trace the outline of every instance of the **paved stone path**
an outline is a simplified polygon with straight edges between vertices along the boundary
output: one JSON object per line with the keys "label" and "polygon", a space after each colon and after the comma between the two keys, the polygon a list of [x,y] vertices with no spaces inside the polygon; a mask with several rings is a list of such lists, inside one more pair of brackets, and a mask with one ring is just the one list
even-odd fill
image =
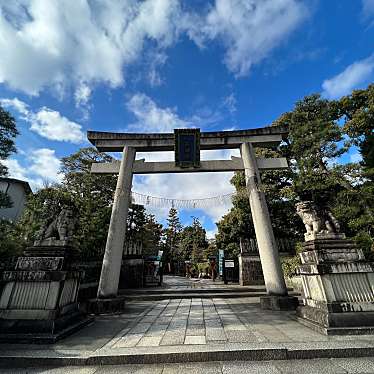
{"label": "paved stone path", "polygon": [[[125,312],[121,315],[97,317],[94,323],[53,345],[0,344],[0,358],[12,357],[13,367],[19,358],[35,358],[31,366],[43,365],[39,363],[46,358],[66,358],[65,365],[72,365],[71,360],[92,357],[100,357],[99,361],[86,361],[95,366],[103,358],[110,357],[103,363],[114,364],[112,357],[118,357],[117,362],[172,362],[177,360],[168,360],[169,355],[185,353],[197,361],[211,360],[211,353],[216,352],[214,360],[223,360],[248,359],[260,356],[250,356],[248,352],[252,351],[267,355],[263,359],[279,360],[284,357],[286,350],[295,358],[320,357],[338,357],[333,355],[323,356],[324,350],[345,349],[349,352],[362,352],[356,356],[374,354],[374,335],[346,336],[325,336],[310,329],[296,321],[294,312],[278,312],[261,310],[258,297],[239,297],[230,299],[220,298],[166,299],[159,301],[132,301],[127,304]],[[94,366],[49,369],[12,369],[7,371],[0,368],[0,373],[147,373],[241,373],[261,372],[270,373],[374,373],[374,359],[364,358],[351,359],[293,360],[262,362],[246,362],[241,361],[186,364],[140,365],[104,366],[100,367]],[[168,280],[177,287],[188,287],[196,281],[172,278]],[[152,359],[143,361],[144,355],[162,357],[162,361]],[[307,356],[315,350],[322,352],[316,356]],[[302,356],[295,356],[295,351],[304,352]],[[205,359],[195,358],[204,353]],[[276,354],[272,354],[269,350],[274,349]],[[76,365],[81,365],[81,361],[77,361]]]}
{"label": "paved stone path", "polygon": [[258,300],[253,298],[223,299],[177,299],[154,302],[150,309],[131,326],[126,327],[117,338],[108,343],[112,348],[138,347],[172,345],[195,344],[250,342],[285,342],[326,341],[328,338],[302,325],[293,319],[289,312],[280,312],[264,311],[259,308]]}
{"label": "paved stone path", "polygon": [[[220,287],[224,286],[224,282],[218,279],[213,282],[211,279],[197,278],[189,278],[178,276],[173,276],[165,275],[163,278],[163,282],[162,289],[184,289],[207,288],[213,288]],[[237,284],[231,284],[230,282],[230,286],[237,287],[241,287]]]}
{"label": "paved stone path", "polygon": [[336,359],[301,360],[261,362],[251,361],[217,362],[199,363],[184,363],[157,365],[135,365],[76,367],[46,368],[10,369],[0,369],[0,373],[5,374],[77,374],[121,374],[119,373],[138,374],[245,374],[257,373],[270,374],[298,374],[302,373],[309,374],[355,374],[359,373],[374,374],[374,358],[353,358],[345,359]]}

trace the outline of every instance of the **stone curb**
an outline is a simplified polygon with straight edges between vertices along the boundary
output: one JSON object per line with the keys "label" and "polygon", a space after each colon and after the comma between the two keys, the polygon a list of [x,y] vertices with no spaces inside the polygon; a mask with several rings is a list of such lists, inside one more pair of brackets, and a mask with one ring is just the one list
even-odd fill
{"label": "stone curb", "polygon": [[268,344],[264,343],[256,346],[248,347],[248,344],[242,343],[232,344],[228,346],[216,345],[205,346],[200,345],[160,347],[151,347],[154,352],[150,352],[150,347],[121,349],[111,349],[94,352],[86,352],[70,351],[62,352],[40,351],[26,351],[26,355],[3,352],[0,358],[0,367],[70,366],[120,365],[127,364],[155,364],[219,361],[239,361],[243,360],[250,361],[290,360],[303,359],[334,358],[365,357],[374,356],[374,346],[364,343],[350,346],[345,342],[340,343],[334,342],[338,347],[334,348],[329,344]]}
{"label": "stone curb", "polygon": [[173,294],[150,294],[128,295],[120,295],[127,301],[159,301],[167,299],[188,299],[195,298],[208,299],[217,298],[221,299],[234,298],[239,298],[258,297],[267,296],[267,292],[259,292],[243,293],[245,292],[233,293],[200,293],[192,292],[194,293],[183,292],[185,293]]}

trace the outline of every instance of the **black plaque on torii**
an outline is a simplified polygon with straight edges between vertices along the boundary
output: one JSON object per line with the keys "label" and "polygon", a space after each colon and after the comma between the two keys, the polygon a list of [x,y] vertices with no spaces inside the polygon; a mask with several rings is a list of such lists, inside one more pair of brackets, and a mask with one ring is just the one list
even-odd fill
{"label": "black plaque on torii", "polygon": [[175,143],[175,165],[182,168],[186,168],[190,167],[199,168],[200,166],[200,129],[174,129]]}

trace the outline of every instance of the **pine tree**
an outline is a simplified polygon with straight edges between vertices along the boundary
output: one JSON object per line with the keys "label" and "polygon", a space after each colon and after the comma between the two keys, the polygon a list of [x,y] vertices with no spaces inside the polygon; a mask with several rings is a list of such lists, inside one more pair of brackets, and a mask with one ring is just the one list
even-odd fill
{"label": "pine tree", "polygon": [[169,211],[167,222],[167,227],[164,231],[164,238],[165,251],[164,256],[165,262],[169,262],[171,263],[178,260],[178,250],[180,238],[180,233],[182,229],[182,226],[178,215],[178,211],[172,207]]}

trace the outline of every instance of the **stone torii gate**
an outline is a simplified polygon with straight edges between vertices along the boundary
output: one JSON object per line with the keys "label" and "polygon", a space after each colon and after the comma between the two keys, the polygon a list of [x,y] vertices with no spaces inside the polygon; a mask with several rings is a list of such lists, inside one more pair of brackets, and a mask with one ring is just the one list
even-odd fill
{"label": "stone torii gate", "polygon": [[104,257],[98,291],[97,299],[109,299],[117,296],[125,232],[123,225],[127,218],[131,198],[132,174],[204,172],[245,171],[246,183],[254,226],[259,249],[265,284],[268,296],[261,299],[262,307],[268,309],[290,309],[296,306],[296,299],[288,296],[276,243],[264,194],[261,190],[260,170],[288,168],[287,161],[283,158],[255,158],[254,147],[276,147],[288,133],[286,128],[278,126],[244,130],[200,133],[198,148],[202,150],[227,149],[240,149],[241,157],[234,157],[230,160],[222,160],[200,161],[198,166],[182,167],[173,162],[145,162],[145,160],[135,160],[136,152],[175,151],[175,133],[141,134],[87,131],[88,140],[101,152],[122,152],[122,160],[109,163],[93,163],[91,172],[97,174],[118,174],[118,177]]}

